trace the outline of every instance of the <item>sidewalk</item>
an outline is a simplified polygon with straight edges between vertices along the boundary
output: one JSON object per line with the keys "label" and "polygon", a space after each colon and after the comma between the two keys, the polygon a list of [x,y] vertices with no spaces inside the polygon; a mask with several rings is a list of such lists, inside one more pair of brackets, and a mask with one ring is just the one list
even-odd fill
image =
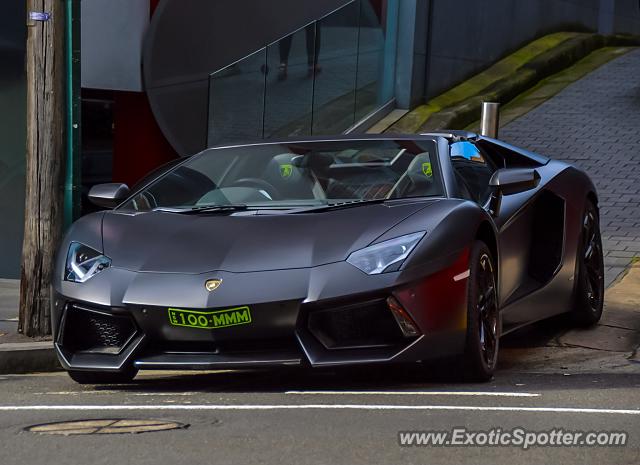
{"label": "sidewalk", "polygon": [[640,49],[636,49],[606,64],[570,85],[536,108],[511,122],[501,129],[500,138],[506,141],[556,159],[571,163],[585,170],[595,182],[599,194],[602,233],[605,255],[605,285],[610,286],[630,264],[634,256],[640,256],[640,78]]}
{"label": "sidewalk", "polygon": [[513,144],[579,166],[590,175],[597,187],[600,203],[601,225],[605,257],[605,310],[601,321],[594,328],[582,329],[559,328],[557,322],[549,321],[518,334],[518,340],[505,339],[501,356],[501,369],[520,371],[525,367],[528,371],[573,373],[606,372],[640,372],[640,275],[640,195],[640,131],[640,48],[614,59],[567,86],[530,111],[507,122],[500,131],[500,138]]}
{"label": "sidewalk", "polygon": [[60,368],[50,338],[41,341],[32,339],[17,333],[18,323],[19,289],[19,280],[12,280],[0,279],[0,374],[12,374],[45,371],[52,371]]}
{"label": "sidewalk", "polygon": [[11,334],[17,332],[18,321],[19,287],[19,281],[17,280],[0,279],[0,333],[7,333]]}
{"label": "sidewalk", "polygon": [[499,369],[503,371],[538,373],[562,373],[566,375],[585,373],[640,373],[640,355],[637,351],[640,347],[640,263],[632,266],[622,278],[607,290],[605,297],[605,308],[601,321],[593,327],[585,329],[570,328],[565,320],[556,318],[538,323],[526,329],[505,337],[501,342]]}

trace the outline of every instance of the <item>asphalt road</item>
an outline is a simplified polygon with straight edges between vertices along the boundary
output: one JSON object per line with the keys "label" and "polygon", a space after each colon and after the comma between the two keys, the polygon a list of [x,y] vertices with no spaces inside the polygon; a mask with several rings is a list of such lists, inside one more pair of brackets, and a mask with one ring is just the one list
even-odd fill
{"label": "asphalt road", "polygon": [[[240,463],[353,464],[429,463],[446,464],[595,463],[640,464],[640,374],[594,374],[574,375],[501,372],[492,383],[464,384],[438,366],[431,375],[420,369],[352,369],[314,373],[294,371],[141,374],[131,386],[77,386],[64,373],[0,376],[0,461],[4,464],[168,464]],[[558,428],[574,431],[628,431],[629,441],[625,447],[535,447],[526,451],[518,447],[399,447],[398,432],[412,430],[446,430],[461,426],[471,430],[508,429],[522,427],[538,432]],[[27,432],[26,427],[49,422],[117,418],[167,420],[189,424],[187,429],[130,435],[49,436]]]}

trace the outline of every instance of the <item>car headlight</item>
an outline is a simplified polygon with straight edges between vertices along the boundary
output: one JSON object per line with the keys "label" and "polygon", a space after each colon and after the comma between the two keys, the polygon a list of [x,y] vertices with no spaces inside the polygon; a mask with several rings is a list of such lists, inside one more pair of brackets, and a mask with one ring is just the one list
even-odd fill
{"label": "car headlight", "polygon": [[401,264],[408,256],[425,234],[425,230],[414,233],[405,235],[376,244],[354,252],[347,258],[347,262],[364,272],[370,275],[379,274],[390,268],[393,264]]}
{"label": "car headlight", "polygon": [[112,260],[92,248],[77,242],[71,242],[67,256],[64,280],[72,282],[83,283],[110,266]]}

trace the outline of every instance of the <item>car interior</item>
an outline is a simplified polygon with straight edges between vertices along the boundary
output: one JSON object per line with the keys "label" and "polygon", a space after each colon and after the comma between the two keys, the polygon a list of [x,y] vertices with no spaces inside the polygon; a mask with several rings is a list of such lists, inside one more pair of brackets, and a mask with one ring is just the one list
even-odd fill
{"label": "car interior", "polygon": [[173,207],[236,204],[263,204],[292,203],[315,203],[406,198],[443,195],[438,169],[429,152],[412,153],[406,148],[394,148],[330,151],[307,151],[303,153],[287,152],[269,156],[244,157],[236,156],[222,174],[205,173],[186,164],[175,169],[134,198],[133,210],[142,211],[168,205]]}

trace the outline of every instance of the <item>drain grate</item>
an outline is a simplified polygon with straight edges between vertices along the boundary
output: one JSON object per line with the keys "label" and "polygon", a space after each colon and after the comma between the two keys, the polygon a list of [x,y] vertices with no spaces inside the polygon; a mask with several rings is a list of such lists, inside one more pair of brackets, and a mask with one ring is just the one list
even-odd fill
{"label": "drain grate", "polygon": [[25,430],[34,433],[56,435],[81,435],[104,434],[138,434],[142,433],[163,431],[187,428],[190,425],[177,422],[155,420],[133,419],[97,419],[95,420],[84,420],[44,424],[27,427]]}

